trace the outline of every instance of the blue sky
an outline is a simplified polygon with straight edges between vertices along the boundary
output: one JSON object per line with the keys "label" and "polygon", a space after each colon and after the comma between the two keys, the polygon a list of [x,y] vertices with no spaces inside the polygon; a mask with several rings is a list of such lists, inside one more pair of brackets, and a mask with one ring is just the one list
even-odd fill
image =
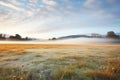
{"label": "blue sky", "polygon": [[107,31],[111,31],[111,30],[115,32],[120,32],[120,0],[0,0],[0,33],[15,34],[17,33],[22,35],[23,36],[27,36],[39,38],[45,38],[56,37],[74,34],[84,34],[95,33],[106,34]]}

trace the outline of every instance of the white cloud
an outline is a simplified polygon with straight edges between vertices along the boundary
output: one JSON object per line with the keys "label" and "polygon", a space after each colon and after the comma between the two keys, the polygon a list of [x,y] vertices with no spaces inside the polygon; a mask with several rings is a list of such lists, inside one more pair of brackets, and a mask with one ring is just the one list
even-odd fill
{"label": "white cloud", "polygon": [[7,7],[14,10],[22,12],[30,16],[31,16],[34,14],[30,11],[26,10],[22,8],[17,7],[9,3],[5,3],[1,1],[0,0],[0,5]]}
{"label": "white cloud", "polygon": [[49,16],[48,12],[45,11],[41,9],[38,9],[36,10],[39,15],[44,19],[44,18]]}
{"label": "white cloud", "polygon": [[35,3],[39,0],[28,0],[31,2],[35,2]]}
{"label": "white cloud", "polygon": [[107,0],[110,4],[115,5],[120,5],[120,0]]}
{"label": "white cloud", "polygon": [[42,0],[44,4],[46,4],[52,6],[56,6],[57,4],[58,3],[52,0]]}
{"label": "white cloud", "polygon": [[112,3],[116,3],[116,0],[107,0],[108,2],[114,4]]}
{"label": "white cloud", "polygon": [[22,3],[16,0],[11,0],[9,1],[15,5],[21,5]]}
{"label": "white cloud", "polygon": [[86,0],[84,4],[85,7],[90,8],[94,8],[95,3],[94,5],[95,0]]}
{"label": "white cloud", "polygon": [[65,10],[63,12],[68,15],[69,15],[73,16],[77,14],[71,11]]}
{"label": "white cloud", "polygon": [[94,10],[102,8],[100,7],[104,5],[105,4],[101,2],[103,1],[99,0],[86,0],[83,5],[85,8],[91,9]]}
{"label": "white cloud", "polygon": [[46,9],[51,12],[56,13],[58,11],[54,8],[49,6],[46,6]]}
{"label": "white cloud", "polygon": [[[107,0],[108,3],[106,5],[106,2],[105,2],[101,0],[102,1],[98,0],[100,1],[94,0],[86,0],[83,5],[85,8],[83,8],[83,11],[81,10],[83,13],[88,14],[89,12],[89,15],[93,16],[100,19],[114,19],[117,17],[115,16],[119,17],[115,14],[117,12],[114,12],[118,9],[116,8],[115,10],[116,5],[119,4],[120,0]],[[114,9],[114,10],[111,9],[115,8]],[[111,4],[113,5],[110,5]]]}
{"label": "white cloud", "polygon": [[70,0],[63,0],[64,2],[68,2]]}
{"label": "white cloud", "polygon": [[115,18],[115,15],[111,14],[112,13],[107,13],[103,10],[102,9],[95,12],[93,12],[93,15],[98,18],[104,18],[105,19],[106,18],[111,19]]}
{"label": "white cloud", "polygon": [[23,11],[23,9],[17,7],[11,4],[2,2],[3,1],[0,1],[0,5],[5,6],[9,8],[13,9],[17,11]]}

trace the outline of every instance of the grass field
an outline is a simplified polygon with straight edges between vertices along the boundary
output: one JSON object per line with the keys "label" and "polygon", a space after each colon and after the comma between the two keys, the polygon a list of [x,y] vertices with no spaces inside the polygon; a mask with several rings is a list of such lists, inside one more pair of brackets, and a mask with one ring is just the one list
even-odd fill
{"label": "grass field", "polygon": [[120,80],[120,45],[118,44],[85,44],[78,45],[52,44],[0,44],[0,80]]}

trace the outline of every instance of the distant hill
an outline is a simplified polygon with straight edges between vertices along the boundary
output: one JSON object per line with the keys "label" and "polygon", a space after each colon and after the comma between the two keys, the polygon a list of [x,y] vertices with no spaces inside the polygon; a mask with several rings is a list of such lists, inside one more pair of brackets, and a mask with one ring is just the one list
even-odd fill
{"label": "distant hill", "polygon": [[59,37],[56,39],[67,39],[76,38],[85,37],[89,38],[91,36],[85,35],[70,35],[66,36]]}

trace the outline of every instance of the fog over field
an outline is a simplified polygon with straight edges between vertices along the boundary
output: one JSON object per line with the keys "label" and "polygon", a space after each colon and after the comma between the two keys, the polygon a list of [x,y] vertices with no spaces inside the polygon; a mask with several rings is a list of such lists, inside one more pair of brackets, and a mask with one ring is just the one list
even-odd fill
{"label": "fog over field", "polygon": [[16,44],[14,43],[21,44],[79,44],[92,43],[120,43],[120,39],[115,39],[101,38],[76,38],[72,39],[68,39],[56,40],[41,40],[27,41],[0,41],[0,44],[14,44],[12,43]]}
{"label": "fog over field", "polygon": [[120,0],[0,0],[0,80],[120,80]]}

